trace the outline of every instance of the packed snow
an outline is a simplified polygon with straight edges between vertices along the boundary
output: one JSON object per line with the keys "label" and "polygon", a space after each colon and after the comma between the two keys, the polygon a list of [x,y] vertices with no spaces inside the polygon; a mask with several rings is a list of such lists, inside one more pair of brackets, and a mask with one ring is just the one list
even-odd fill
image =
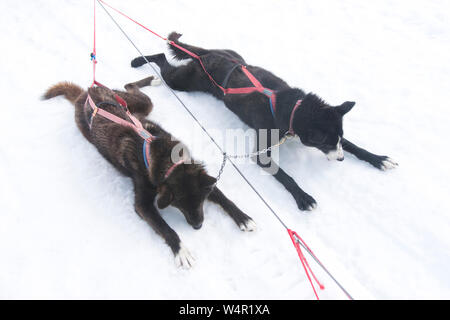
{"label": "packed snow", "polygon": [[[319,204],[311,213],[300,212],[290,194],[271,176],[263,175],[255,163],[238,166],[290,228],[298,232],[335,277],[357,299],[450,299],[450,225],[448,143],[450,68],[450,6],[448,1],[322,1],[168,1],[108,0],[110,4],[165,36],[173,30],[183,33],[182,41],[208,48],[230,48],[240,53],[250,64],[262,66],[286,80],[290,85],[314,92],[334,106],[348,100],[358,102],[344,120],[345,137],[375,153],[390,156],[401,164],[396,170],[380,171],[348,154],[344,162],[328,161],[321,152],[301,145],[297,139],[288,142],[280,149],[281,165]],[[315,299],[288,234],[229,163],[217,186],[257,223],[256,232],[242,232],[216,205],[205,204],[205,221],[201,230],[194,230],[173,207],[160,212],[196,259],[196,265],[188,271],[176,268],[173,254],[163,241],[134,213],[132,182],[118,173],[82,136],[75,125],[72,104],[60,97],[45,102],[39,99],[48,86],[67,79],[87,88],[92,81],[93,1],[22,1],[4,0],[0,2],[3,51],[0,63],[2,99],[2,124],[0,128],[0,299],[79,299]],[[97,10],[97,80],[115,89],[153,73],[151,67],[130,68],[130,61],[138,54],[99,6]],[[144,88],[156,106],[149,117],[188,145],[196,156],[204,161],[211,175],[217,175],[222,156],[164,85]],[[217,99],[205,93],[176,93],[219,141],[227,128],[248,129]],[[111,12],[143,52],[150,54],[166,51],[166,43],[115,13]],[[310,264],[327,289],[318,293],[322,299],[346,299],[345,295],[308,255]]]}

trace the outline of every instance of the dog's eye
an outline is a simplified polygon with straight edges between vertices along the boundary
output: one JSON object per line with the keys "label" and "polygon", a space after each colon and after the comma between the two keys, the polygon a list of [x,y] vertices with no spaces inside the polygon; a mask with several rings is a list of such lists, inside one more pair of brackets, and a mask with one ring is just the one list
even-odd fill
{"label": "dog's eye", "polygon": [[310,141],[315,144],[323,144],[325,141],[327,137],[325,134],[319,131],[311,131],[308,136]]}

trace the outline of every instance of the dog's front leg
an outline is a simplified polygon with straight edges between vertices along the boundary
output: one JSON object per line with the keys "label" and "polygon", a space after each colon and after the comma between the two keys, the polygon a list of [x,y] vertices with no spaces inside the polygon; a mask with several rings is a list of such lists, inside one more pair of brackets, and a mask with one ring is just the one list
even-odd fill
{"label": "dog's front leg", "polygon": [[285,172],[280,168],[279,168],[277,172],[273,176],[291,193],[295,200],[299,209],[302,210],[307,210],[309,211],[314,209],[318,205],[314,198],[301,189],[292,177],[291,177]]}
{"label": "dog's front leg", "polygon": [[[276,180],[282,184],[291,194],[294,198],[300,210],[312,210],[318,205],[314,198],[301,189],[292,177],[291,177],[283,170],[277,164],[272,157],[272,151],[268,151],[260,154],[256,157],[256,163],[268,173],[274,176]],[[270,145],[274,145],[277,141],[272,141],[272,134],[270,130],[265,131],[261,130],[257,135],[257,150],[261,150],[267,147],[269,141]]]}
{"label": "dog's front leg", "polygon": [[253,231],[256,229],[256,225],[254,221],[248,216],[244,213],[215,186],[213,190],[209,195],[207,199],[217,204],[223,208],[226,213],[230,216],[242,231]]}
{"label": "dog's front leg", "polygon": [[342,141],[342,146],[344,150],[354,155],[359,159],[368,162],[377,168],[383,170],[392,169],[398,166],[396,162],[390,158],[386,156],[382,156],[374,154],[366,150],[359,147],[347,140],[343,138]]}
{"label": "dog's front leg", "polygon": [[135,209],[139,216],[147,222],[152,227],[154,231],[162,237],[171,249],[175,257],[175,262],[177,266],[187,269],[193,266],[194,258],[184,246],[176,232],[164,221],[154,204],[154,200],[156,196],[156,189],[146,182],[140,182],[134,181],[135,189]]}

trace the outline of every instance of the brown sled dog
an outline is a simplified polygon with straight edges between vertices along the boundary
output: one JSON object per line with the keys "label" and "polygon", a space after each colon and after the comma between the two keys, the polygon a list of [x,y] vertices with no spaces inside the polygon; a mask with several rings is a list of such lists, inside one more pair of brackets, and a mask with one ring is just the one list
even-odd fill
{"label": "brown sled dog", "polygon": [[[86,91],[74,84],[66,82],[59,83],[48,89],[43,98],[48,99],[61,95],[65,96],[75,107],[75,120],[78,127],[86,139],[93,144],[104,157],[121,172],[133,180],[135,196],[135,210],[166,242],[174,253],[177,266],[188,268],[193,264],[193,257],[183,245],[177,233],[164,221],[154,203],[157,196],[156,205],[161,209],[171,205],[179,209],[183,214],[190,225],[196,229],[201,228],[203,221],[203,202],[207,199],[220,205],[243,231],[252,231],[256,226],[251,218],[245,214],[215,186],[216,179],[208,175],[202,165],[193,161],[182,163],[176,167],[167,175],[169,168],[173,168],[173,163],[171,159],[172,148],[181,142],[174,139],[157,124],[144,118],[151,112],[153,106],[150,98],[140,91],[142,87],[154,84],[160,80],[151,77],[125,85],[126,91],[111,90],[103,87],[92,87]],[[88,93],[97,106],[123,119],[129,120],[123,108],[115,102],[114,93],[126,101],[130,112],[141,122],[145,130],[157,138],[151,142],[147,169],[142,151],[143,145],[143,140],[133,129],[113,122],[99,115],[93,115],[92,109],[85,104]]]}

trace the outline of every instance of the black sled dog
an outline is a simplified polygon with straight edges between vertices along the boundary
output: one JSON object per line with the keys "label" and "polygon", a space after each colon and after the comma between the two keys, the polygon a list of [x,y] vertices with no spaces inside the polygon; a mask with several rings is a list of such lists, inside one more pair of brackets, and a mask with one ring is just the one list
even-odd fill
{"label": "black sled dog", "polygon": [[[155,123],[144,118],[152,111],[153,105],[149,97],[139,90],[143,87],[161,82],[150,77],[124,86],[126,91],[111,90],[104,87],[91,87],[86,91],[74,84],[66,82],[59,83],[48,89],[42,98],[49,99],[63,94],[75,107],[75,121],[81,132],[116,169],[133,180],[135,197],[135,210],[165,241],[174,253],[176,265],[188,269],[193,263],[193,257],[183,244],[175,231],[164,221],[155,205],[155,198],[158,208],[162,209],[172,205],[180,210],[189,224],[196,229],[201,228],[204,219],[203,204],[206,199],[218,204],[232,218],[242,231],[252,231],[256,226],[252,219],[244,213],[215,186],[216,179],[208,175],[202,165],[192,161],[184,161],[184,154],[182,159],[174,163],[172,159],[172,149],[180,143]],[[148,136],[155,137],[149,143],[147,148],[142,137],[143,132]],[[142,124],[138,131],[134,130],[133,123]],[[121,105],[121,101],[127,103],[127,109]],[[119,123],[113,121],[106,117],[115,118]],[[182,151],[188,150],[183,146]]]}
{"label": "black sled dog", "polygon": [[[281,134],[275,140],[279,140],[284,133],[297,134],[304,145],[317,148],[327,155],[329,160],[344,161],[344,150],[382,170],[394,168],[398,164],[388,157],[374,154],[357,146],[343,137],[342,119],[344,115],[352,109],[355,103],[348,101],[338,106],[331,106],[314,94],[305,92],[300,89],[291,87],[284,81],[265,69],[247,64],[241,56],[232,50],[208,50],[179,42],[180,34],[174,32],[169,35],[169,47],[176,59],[183,61],[176,67],[168,62],[164,54],[145,56],[148,61],[156,63],[160,68],[162,77],[171,88],[182,91],[200,91],[210,93],[219,99],[245,123],[256,130],[267,129],[266,141],[261,143],[261,136],[257,134],[257,149],[262,149],[273,140],[271,129],[278,129]],[[300,210],[310,210],[316,207],[316,201],[299,187],[293,179],[278,166],[274,177],[292,194]],[[266,169],[272,165],[269,151],[265,156],[266,161],[261,161],[261,155],[257,159],[257,164]],[[139,67],[146,62],[143,57],[138,57],[131,61],[131,67]]]}

